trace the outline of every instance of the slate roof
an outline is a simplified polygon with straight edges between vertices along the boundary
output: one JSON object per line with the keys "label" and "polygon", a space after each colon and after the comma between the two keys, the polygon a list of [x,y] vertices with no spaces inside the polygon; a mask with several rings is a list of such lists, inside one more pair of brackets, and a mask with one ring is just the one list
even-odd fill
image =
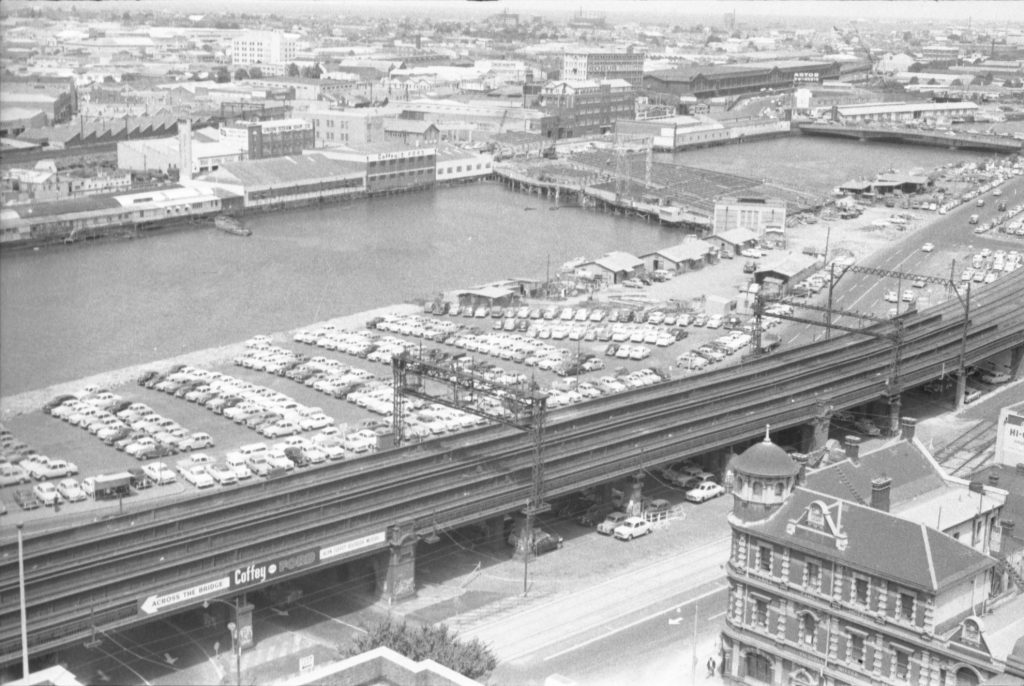
{"label": "slate roof", "polygon": [[846,499],[851,499],[861,502],[870,502],[872,480],[883,475],[892,480],[890,498],[894,506],[945,486],[945,480],[936,472],[932,463],[915,447],[907,441],[901,440],[860,456],[857,464],[852,463],[849,459],[827,466],[807,474],[806,486],[813,490]]}
{"label": "slate roof", "polygon": [[770,272],[781,275],[788,279],[792,279],[796,275],[816,265],[818,261],[816,257],[799,254],[788,254],[779,257],[764,265],[757,269],[757,273],[765,273]]}
{"label": "slate roof", "polygon": [[[938,593],[996,564],[995,560],[927,526],[906,520],[898,516],[801,487],[773,515],[763,520],[742,522],[733,521],[733,527],[787,547],[799,549],[826,560],[834,560],[852,568],[930,593]],[[792,534],[787,532],[789,522],[799,520],[813,501],[823,501],[830,509],[831,517],[846,535],[846,549],[840,550],[831,536],[797,527]]]}

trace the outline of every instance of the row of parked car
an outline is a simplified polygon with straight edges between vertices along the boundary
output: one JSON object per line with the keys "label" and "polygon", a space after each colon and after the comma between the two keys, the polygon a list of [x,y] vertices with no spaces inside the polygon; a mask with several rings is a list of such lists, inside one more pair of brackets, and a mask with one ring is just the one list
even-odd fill
{"label": "row of parked car", "polygon": [[211,447],[213,443],[212,437],[203,432],[191,432],[174,420],[163,416],[144,403],[126,400],[119,395],[107,391],[87,389],[77,394],[56,397],[44,405],[43,411],[72,425],[84,428],[108,445],[113,446],[140,460],[157,459],[173,455],[179,452]]}
{"label": "row of parked car", "polygon": [[[268,438],[278,438],[329,426],[334,422],[319,408],[302,405],[289,396],[271,389],[244,381],[223,373],[181,365],[164,374],[149,373],[140,378],[139,382],[148,387],[175,394],[247,427]],[[270,344],[261,340],[251,346],[257,350]]]}

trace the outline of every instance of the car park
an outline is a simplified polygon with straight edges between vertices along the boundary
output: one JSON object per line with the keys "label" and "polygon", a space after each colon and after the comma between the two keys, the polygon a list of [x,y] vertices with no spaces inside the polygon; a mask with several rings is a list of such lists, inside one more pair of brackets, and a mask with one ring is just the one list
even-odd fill
{"label": "car park", "polygon": [[151,479],[155,484],[160,485],[174,483],[177,479],[173,470],[171,470],[165,463],[158,461],[148,463],[142,468],[145,475]]}
{"label": "car park", "polygon": [[78,468],[75,464],[65,460],[55,459],[40,455],[36,455],[29,459],[22,462],[28,474],[34,479],[39,480],[57,478],[71,476],[78,473]]}
{"label": "car park", "polygon": [[7,462],[0,462],[0,486],[20,484],[29,482],[31,478],[25,469],[19,464],[15,464]]}
{"label": "car park", "polygon": [[613,531],[613,536],[620,540],[630,541],[636,538],[653,532],[653,527],[651,523],[640,517],[626,517]]}

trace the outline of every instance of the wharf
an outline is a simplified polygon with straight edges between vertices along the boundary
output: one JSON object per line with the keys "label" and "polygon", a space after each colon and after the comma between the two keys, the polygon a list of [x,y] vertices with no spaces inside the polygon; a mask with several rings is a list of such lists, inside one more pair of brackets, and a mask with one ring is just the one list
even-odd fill
{"label": "wharf", "polygon": [[568,158],[520,161],[494,165],[494,175],[511,188],[552,198],[557,205],[567,204],[641,217],[647,221],[656,220],[661,224],[705,231],[711,228],[715,197],[728,194],[746,194],[779,197],[787,202],[787,212],[791,214],[818,209],[823,203],[822,199],[807,192],[787,188],[757,179],[688,166],[650,162],[644,153],[617,154],[614,150],[595,150],[572,153]]}
{"label": "wharf", "polygon": [[794,124],[794,128],[805,134],[852,138],[864,141],[882,141],[934,146],[951,149],[970,149],[1010,154],[1022,151],[1022,142],[1007,136],[953,132],[944,132],[864,125],[817,124],[805,122]]}

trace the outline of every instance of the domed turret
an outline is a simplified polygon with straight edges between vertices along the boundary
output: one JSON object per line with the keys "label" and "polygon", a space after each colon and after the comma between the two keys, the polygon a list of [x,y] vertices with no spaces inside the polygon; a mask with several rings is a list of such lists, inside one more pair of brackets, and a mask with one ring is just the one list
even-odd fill
{"label": "domed turret", "polygon": [[729,469],[732,473],[734,502],[733,515],[744,521],[763,519],[780,507],[798,483],[801,465],[770,439],[770,425],[766,430],[764,440],[750,447],[730,462]]}

